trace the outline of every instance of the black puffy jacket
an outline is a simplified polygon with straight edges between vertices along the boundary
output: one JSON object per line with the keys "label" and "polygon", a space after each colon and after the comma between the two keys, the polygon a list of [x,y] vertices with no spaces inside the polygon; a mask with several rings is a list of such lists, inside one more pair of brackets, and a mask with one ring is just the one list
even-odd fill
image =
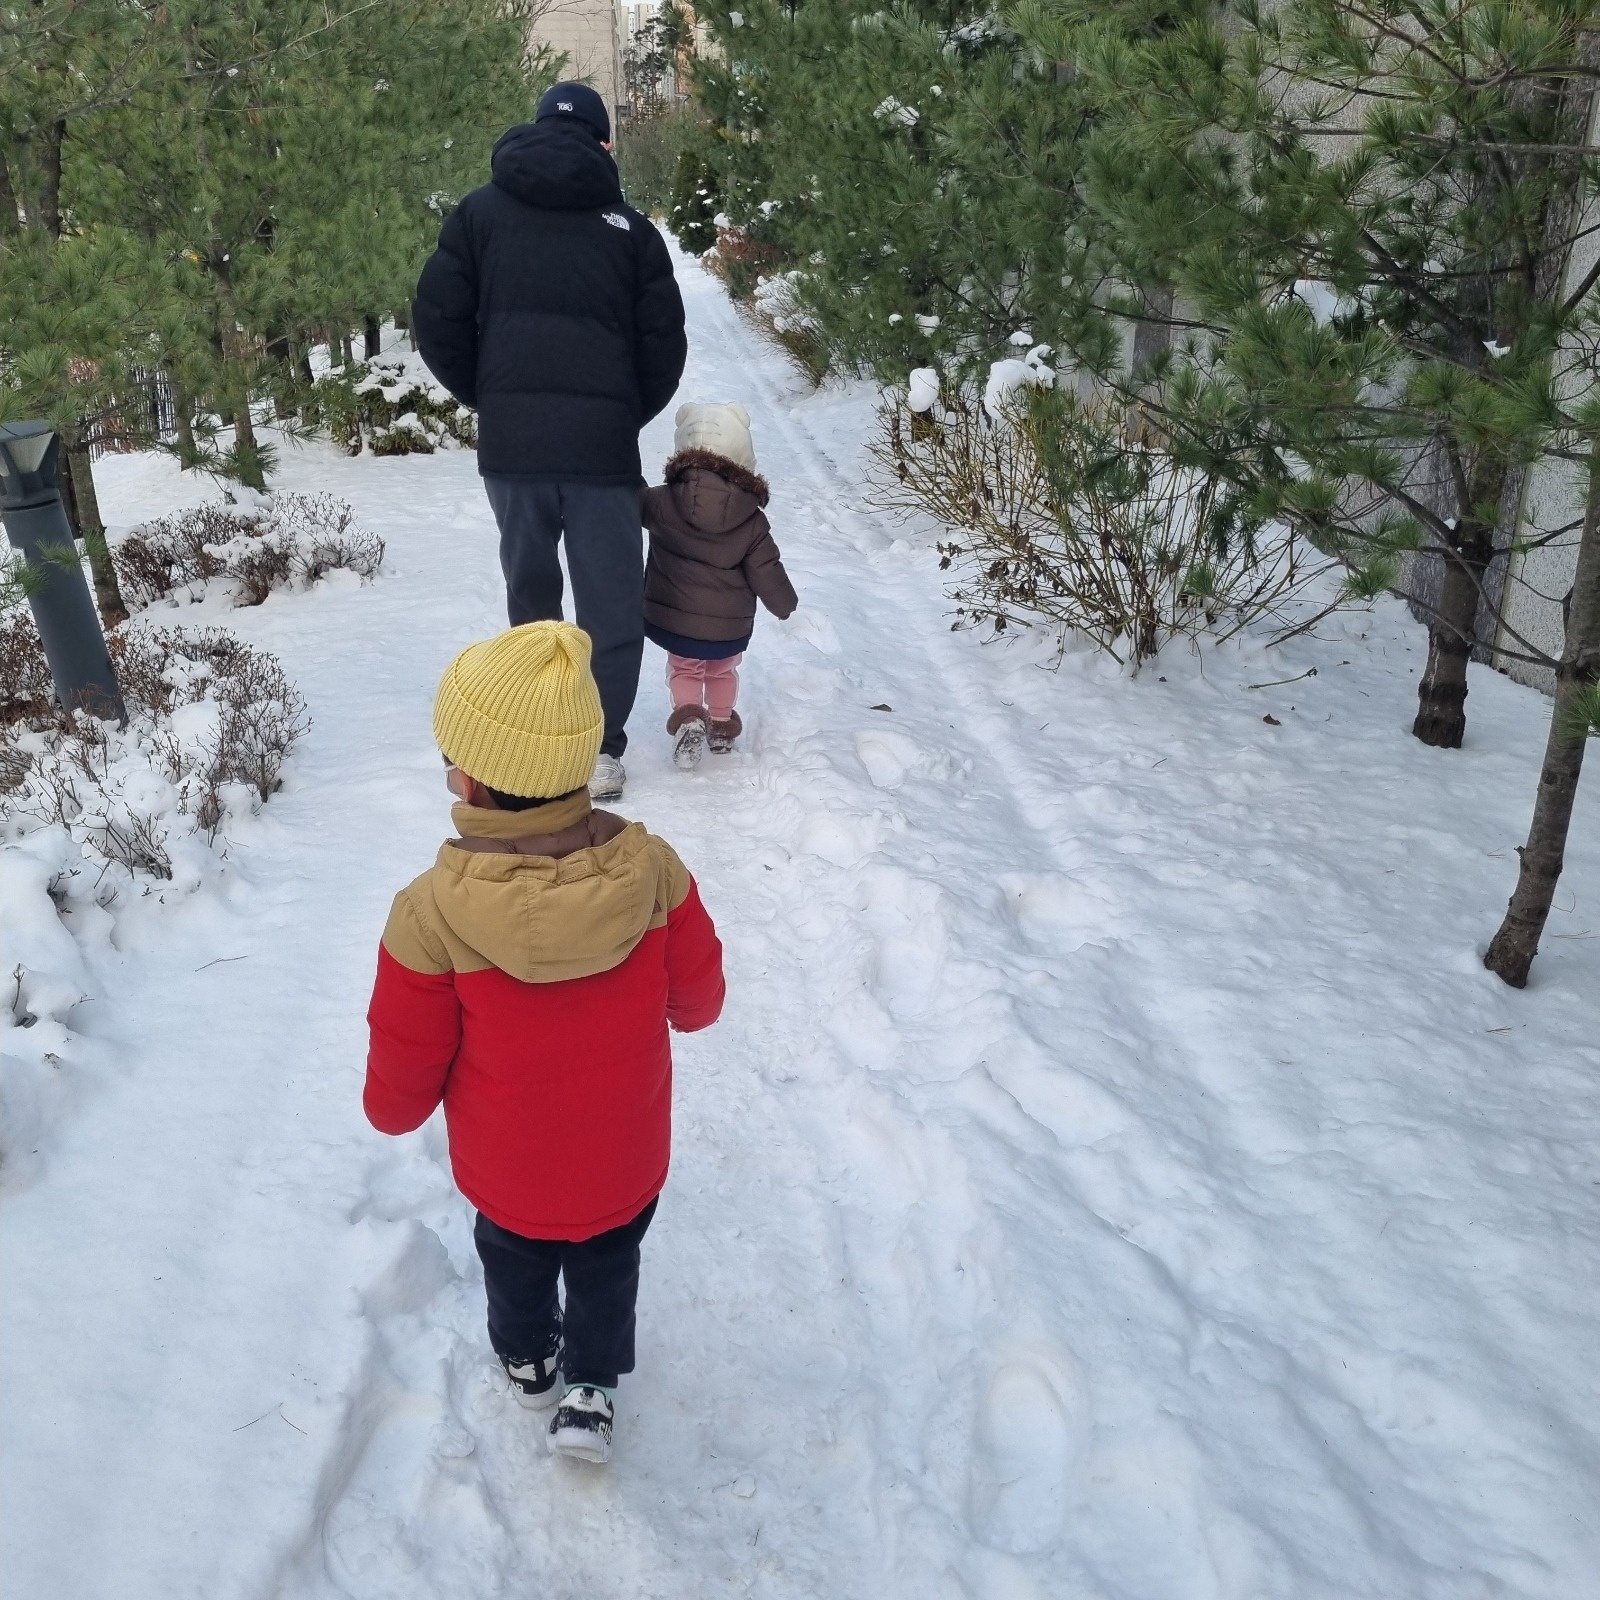
{"label": "black puffy jacket", "polygon": [[477,408],[480,473],[617,484],[641,483],[638,430],[664,408],[676,390],[686,358],[684,309],[665,242],[647,218],[623,203],[615,162],[590,132],[570,118],[551,118],[511,128],[494,146],[491,183],[468,194],[443,225],[437,249],[422,271],[412,312],[416,344],[430,370],[461,403]]}

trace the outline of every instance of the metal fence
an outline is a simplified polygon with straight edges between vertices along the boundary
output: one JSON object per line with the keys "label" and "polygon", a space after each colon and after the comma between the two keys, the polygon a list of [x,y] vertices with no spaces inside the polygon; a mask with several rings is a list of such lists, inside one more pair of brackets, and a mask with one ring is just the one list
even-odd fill
{"label": "metal fence", "polygon": [[92,457],[132,452],[173,436],[177,424],[175,404],[169,380],[163,372],[153,369],[135,369],[131,384],[97,413],[84,421],[84,437]]}

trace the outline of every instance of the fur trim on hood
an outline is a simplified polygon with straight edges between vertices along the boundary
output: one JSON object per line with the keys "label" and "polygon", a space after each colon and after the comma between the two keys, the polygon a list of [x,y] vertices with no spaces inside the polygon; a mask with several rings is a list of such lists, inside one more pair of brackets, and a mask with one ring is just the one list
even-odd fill
{"label": "fur trim on hood", "polygon": [[664,471],[665,482],[669,485],[680,481],[692,470],[698,469],[712,473],[754,498],[761,507],[766,508],[770,497],[769,486],[763,477],[714,452],[701,449],[688,449],[675,454],[667,462]]}

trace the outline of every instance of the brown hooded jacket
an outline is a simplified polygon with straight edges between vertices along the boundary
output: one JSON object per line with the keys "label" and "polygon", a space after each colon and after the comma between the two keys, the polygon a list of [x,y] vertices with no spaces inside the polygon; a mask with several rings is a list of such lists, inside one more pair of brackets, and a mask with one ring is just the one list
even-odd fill
{"label": "brown hooded jacket", "polygon": [[666,465],[664,486],[646,491],[641,517],[651,537],[645,584],[644,613],[646,622],[671,634],[702,641],[728,641],[748,637],[753,627],[757,597],[779,619],[789,616],[798,603],[763,511],[770,493],[763,478],[710,451],[688,449],[673,456]]}

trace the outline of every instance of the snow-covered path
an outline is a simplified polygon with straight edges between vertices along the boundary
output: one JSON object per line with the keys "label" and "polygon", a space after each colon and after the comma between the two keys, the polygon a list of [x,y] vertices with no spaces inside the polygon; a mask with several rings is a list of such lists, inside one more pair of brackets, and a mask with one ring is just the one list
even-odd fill
{"label": "snow-covered path", "polygon": [[[624,809],[679,846],[728,945],[730,1006],[717,1030],[679,1041],[674,1173],[646,1249],[639,1372],[620,1391],[618,1460],[604,1473],[551,1462],[487,1354],[469,1213],[450,1185],[440,1126],[385,1142],[360,1117],[363,1010],[388,897],[431,858],[448,816],[427,710],[444,660],[502,620],[492,524],[469,454],[354,462],[314,447],[285,460],[284,484],[337,490],[390,542],[387,573],[368,588],[330,586],[226,619],[282,657],[316,717],[286,790],[241,839],[222,892],[129,908],[101,957],[73,1104],[31,1185],[0,1202],[7,1279],[3,1567],[9,1592],[45,1600],[398,1600],[504,1596],[1154,1600],[1473,1599],[1600,1594],[1600,1394],[1594,1367],[1600,1156],[1600,783],[1583,796],[1554,934],[1521,996],[1477,966],[1524,830],[1547,703],[1486,672],[1473,678],[1471,749],[1433,753],[1404,736],[1423,636],[1393,611],[1343,618],[1269,656],[1253,645],[1168,661],[1130,684],[1100,659],[953,636],[927,539],[864,510],[859,478],[870,396],[809,394],[699,270],[683,265],[693,326],[684,398],[744,400],[803,609],[784,627],[763,621],[745,673],[749,749],[684,777],[667,763],[659,653],[648,655]],[[104,497],[121,524],[202,492],[147,460],[112,464]],[[651,466],[671,440],[664,420],[645,439]]]}

